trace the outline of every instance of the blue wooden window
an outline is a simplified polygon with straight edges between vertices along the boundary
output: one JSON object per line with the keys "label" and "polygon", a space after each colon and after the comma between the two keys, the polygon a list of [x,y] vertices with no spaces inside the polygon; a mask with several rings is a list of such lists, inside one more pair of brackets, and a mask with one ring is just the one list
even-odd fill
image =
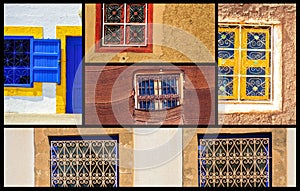
{"label": "blue wooden window", "polygon": [[68,137],[49,137],[50,141],[50,153],[51,157],[50,161],[51,165],[50,179],[52,187],[118,187],[119,182],[118,153],[118,136],[70,136]]}
{"label": "blue wooden window", "polygon": [[270,133],[258,133],[256,134],[247,134],[231,135],[233,134],[222,135],[212,134],[198,135],[198,178],[200,187],[270,187],[271,185],[272,149],[271,148],[272,142]]}
{"label": "blue wooden window", "polygon": [[10,87],[32,87],[34,82],[54,82],[60,84],[60,40],[54,39],[35,39],[30,36],[4,36],[4,85]]}

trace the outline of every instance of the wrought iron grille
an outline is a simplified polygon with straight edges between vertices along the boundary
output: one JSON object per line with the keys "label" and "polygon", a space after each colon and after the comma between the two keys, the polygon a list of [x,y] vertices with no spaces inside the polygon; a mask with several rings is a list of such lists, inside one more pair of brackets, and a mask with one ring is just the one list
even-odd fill
{"label": "wrought iron grille", "polygon": [[104,140],[97,140],[51,140],[51,186],[54,187],[118,187],[118,155],[117,140],[108,139]]}
{"label": "wrought iron grille", "polygon": [[147,110],[157,110],[164,109],[173,108],[180,105],[179,82],[180,74],[152,74],[146,75],[136,75],[137,91],[138,89],[137,97],[138,109]]}
{"label": "wrought iron grille", "polygon": [[147,46],[147,13],[148,8],[146,3],[138,4],[129,4],[125,3],[121,4],[115,4],[103,4],[102,9],[102,21],[103,25],[102,30],[102,36],[105,38],[102,42],[102,46],[116,46],[114,47],[123,46]]}
{"label": "wrought iron grille", "polygon": [[270,161],[271,157],[270,146],[270,138],[263,137],[259,138],[214,138],[213,139],[199,138],[199,145],[198,149],[199,159],[199,186],[202,187],[270,187],[270,174],[271,168]]}
{"label": "wrought iron grille", "polygon": [[271,88],[272,72],[271,68],[272,60],[271,58],[272,54],[272,33],[273,27],[270,25],[264,25],[228,24],[220,24],[218,31],[218,85],[218,91],[219,99],[230,101],[263,101],[268,102],[271,98]]}
{"label": "wrought iron grille", "polygon": [[4,42],[4,82],[5,86],[30,86],[31,84],[31,78],[30,72],[31,74],[30,65],[30,50],[31,52],[30,45],[30,37],[5,37]]}

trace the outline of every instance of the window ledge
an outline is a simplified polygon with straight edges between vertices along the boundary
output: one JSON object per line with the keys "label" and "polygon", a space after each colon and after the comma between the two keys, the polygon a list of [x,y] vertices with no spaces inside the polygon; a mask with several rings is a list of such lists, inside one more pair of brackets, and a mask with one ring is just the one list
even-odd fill
{"label": "window ledge", "polygon": [[282,111],[281,102],[275,102],[271,103],[263,103],[265,104],[259,103],[254,103],[248,104],[250,103],[245,104],[235,103],[219,103],[218,106],[218,110],[219,114],[223,114],[242,113],[248,113],[267,112],[280,112]]}

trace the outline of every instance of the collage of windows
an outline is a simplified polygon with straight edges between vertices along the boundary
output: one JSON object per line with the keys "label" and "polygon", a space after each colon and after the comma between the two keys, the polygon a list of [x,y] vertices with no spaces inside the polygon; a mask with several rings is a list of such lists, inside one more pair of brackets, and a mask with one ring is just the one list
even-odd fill
{"label": "collage of windows", "polygon": [[4,3],[4,63],[3,67],[4,89],[4,187],[149,187],[156,186],[189,187],[296,187],[296,4],[212,3],[102,3],[37,4],[22,4]]}

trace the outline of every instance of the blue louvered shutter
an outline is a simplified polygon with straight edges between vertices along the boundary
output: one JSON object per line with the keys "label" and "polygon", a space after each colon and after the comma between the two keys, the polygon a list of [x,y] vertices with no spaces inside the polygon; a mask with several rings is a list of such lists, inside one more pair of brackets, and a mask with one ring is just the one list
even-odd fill
{"label": "blue louvered shutter", "polygon": [[54,82],[60,84],[60,69],[61,71],[60,56],[61,52],[60,45],[60,40],[54,39],[35,39],[33,40],[32,51],[33,81],[36,82]]}

